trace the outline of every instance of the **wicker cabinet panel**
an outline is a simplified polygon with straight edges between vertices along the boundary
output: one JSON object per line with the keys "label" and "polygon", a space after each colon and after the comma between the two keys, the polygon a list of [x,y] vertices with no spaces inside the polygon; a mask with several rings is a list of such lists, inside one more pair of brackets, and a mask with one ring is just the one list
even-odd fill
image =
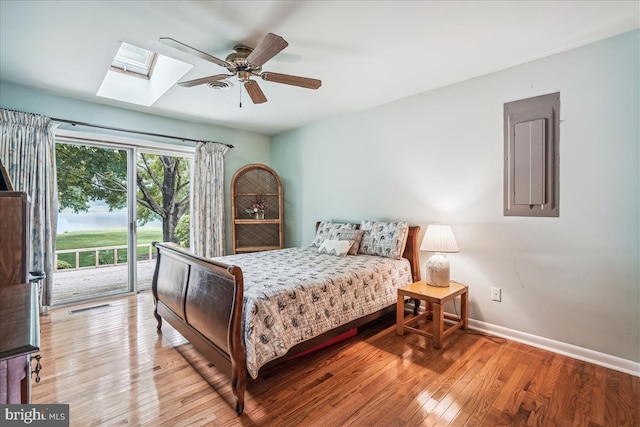
{"label": "wicker cabinet panel", "polygon": [[[283,200],[281,180],[275,171],[266,165],[258,164],[250,164],[238,170],[234,175],[231,186],[232,206],[232,227],[233,253],[251,252],[284,248],[283,229]],[[264,206],[264,211],[256,212],[246,212],[259,203]]]}
{"label": "wicker cabinet panel", "polygon": [[268,248],[273,249],[280,249],[280,234],[278,224],[270,224],[238,224],[236,236],[236,246],[237,250],[248,251],[264,250]]}
{"label": "wicker cabinet panel", "polygon": [[260,168],[252,168],[239,175],[236,184],[236,190],[238,194],[273,194],[278,195],[280,183],[274,172]]}

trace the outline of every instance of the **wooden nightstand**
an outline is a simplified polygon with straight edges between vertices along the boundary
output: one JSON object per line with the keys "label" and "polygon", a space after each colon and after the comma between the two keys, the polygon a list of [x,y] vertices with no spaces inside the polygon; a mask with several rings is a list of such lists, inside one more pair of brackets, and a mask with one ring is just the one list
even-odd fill
{"label": "wooden nightstand", "polygon": [[[450,287],[437,287],[428,285],[422,280],[398,289],[396,331],[398,335],[404,335],[405,330],[433,338],[433,346],[437,349],[442,348],[442,340],[459,328],[466,330],[468,326],[468,286],[451,281]],[[404,301],[405,297],[426,301],[427,305],[424,313],[406,320],[404,316]],[[461,316],[456,316],[443,312],[443,304],[461,295]],[[410,326],[427,317],[431,317],[433,321],[432,333]],[[444,318],[456,321],[445,330]]]}

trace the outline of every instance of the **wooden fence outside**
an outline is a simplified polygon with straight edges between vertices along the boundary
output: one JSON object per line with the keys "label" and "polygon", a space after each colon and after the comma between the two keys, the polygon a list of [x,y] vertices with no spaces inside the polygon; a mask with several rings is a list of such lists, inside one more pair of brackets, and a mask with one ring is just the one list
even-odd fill
{"label": "wooden fence outside", "polygon": [[[120,245],[118,246],[110,246],[90,248],[83,248],[60,250],[56,251],[55,261],[54,265],[55,271],[58,271],[58,257],[62,254],[75,253],[75,265],[69,269],[76,269],[95,268],[103,266],[109,266],[118,265],[118,250],[127,250],[129,245]],[[153,248],[152,243],[137,244],[137,261],[151,261],[153,258]],[[87,266],[80,266],[80,253],[95,252],[95,264]],[[108,263],[100,262],[100,253],[109,251],[112,251],[113,257],[113,263]],[[146,248],[144,256],[141,260],[140,258],[140,248]]]}

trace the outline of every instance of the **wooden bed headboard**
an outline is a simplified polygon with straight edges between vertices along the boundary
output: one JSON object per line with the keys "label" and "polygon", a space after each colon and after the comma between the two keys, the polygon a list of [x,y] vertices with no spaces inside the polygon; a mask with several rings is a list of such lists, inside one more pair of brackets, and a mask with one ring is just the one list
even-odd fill
{"label": "wooden bed headboard", "polygon": [[420,226],[410,226],[409,228],[407,240],[404,252],[403,253],[403,257],[409,260],[411,266],[412,276],[414,281],[421,281],[421,273],[419,255],[419,241],[418,237],[420,229]]}
{"label": "wooden bed headboard", "polygon": [[[403,254],[403,258],[406,258],[410,262],[412,275],[414,281],[421,281],[421,273],[419,255],[419,244],[418,237],[420,229],[420,226],[409,226],[407,241]],[[316,221],[316,231],[320,224],[320,221]],[[360,224],[355,224],[359,228]]]}

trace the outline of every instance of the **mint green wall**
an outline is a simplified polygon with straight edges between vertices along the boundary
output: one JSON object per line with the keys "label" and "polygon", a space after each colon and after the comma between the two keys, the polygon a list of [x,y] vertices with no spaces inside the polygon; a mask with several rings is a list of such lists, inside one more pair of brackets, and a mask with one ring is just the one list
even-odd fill
{"label": "mint green wall", "polygon": [[[452,278],[470,285],[470,318],[635,361],[640,361],[639,224],[640,220],[639,125],[639,31],[635,31],[571,51],[352,114],[328,119],[271,138],[271,165],[282,176],[285,192],[286,246],[307,245],[312,239],[315,220],[401,219],[422,226],[421,237],[429,222],[451,223],[461,252],[450,256]],[[503,217],[503,103],[511,101],[561,91],[560,170],[560,218]],[[502,287],[503,303],[490,301],[490,287]],[[429,254],[422,253],[423,267]]]}
{"label": "mint green wall", "polygon": [[[226,153],[225,161],[226,215],[230,218],[229,188],[232,177],[236,170],[249,163],[269,163],[269,136],[224,127],[191,122],[148,114],[80,100],[59,96],[46,91],[0,83],[0,107],[41,114],[52,117],[108,126],[196,139],[220,142],[235,146]],[[58,128],[97,133],[104,132],[94,128],[72,127],[67,124],[61,124]],[[231,254],[231,225],[227,220],[226,235],[226,251]],[[110,132],[115,135],[137,139],[153,139],[132,134]],[[176,140],[174,144],[194,146],[194,143],[182,143]],[[164,142],[173,142],[170,140],[163,140]]]}

